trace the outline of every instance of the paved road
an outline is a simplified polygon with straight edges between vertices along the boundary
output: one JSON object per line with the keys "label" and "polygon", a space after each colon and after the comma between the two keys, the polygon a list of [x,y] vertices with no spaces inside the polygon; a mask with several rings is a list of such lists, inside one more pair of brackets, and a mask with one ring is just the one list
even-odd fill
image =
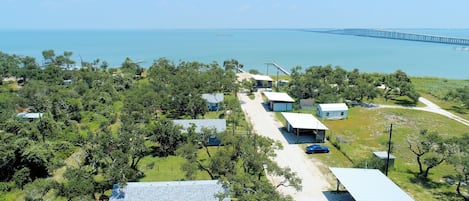
{"label": "paved road", "polygon": [[426,105],[425,107],[408,107],[393,105],[378,105],[378,108],[396,108],[411,109],[425,111],[434,113],[442,115],[452,119],[468,126],[469,126],[469,121],[443,109],[437,105],[425,98],[421,97],[418,100]]}
{"label": "paved road", "polygon": [[[282,127],[281,123],[277,122],[272,112],[267,112],[262,103],[262,98],[260,92],[256,92],[254,101],[244,94],[238,94],[241,103],[241,107],[252,124],[254,129],[257,134],[271,138],[280,142],[284,148],[276,152],[277,155],[274,160],[282,167],[290,167],[302,180],[303,190],[298,192],[292,187],[279,187],[280,192],[293,197],[297,201],[310,201],[345,200],[337,196],[343,197],[347,195],[332,195],[326,191],[332,187],[327,180],[326,176],[317,168],[323,164],[320,161],[309,158],[297,144],[289,144],[279,129]],[[279,183],[278,179],[268,176],[275,185]]]}

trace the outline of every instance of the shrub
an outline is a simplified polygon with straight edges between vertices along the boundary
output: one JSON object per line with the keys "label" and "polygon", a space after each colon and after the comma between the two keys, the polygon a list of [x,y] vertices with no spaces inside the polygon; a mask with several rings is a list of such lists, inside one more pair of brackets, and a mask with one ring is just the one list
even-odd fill
{"label": "shrub", "polygon": [[11,190],[11,186],[6,182],[0,182],[0,192],[7,192]]}

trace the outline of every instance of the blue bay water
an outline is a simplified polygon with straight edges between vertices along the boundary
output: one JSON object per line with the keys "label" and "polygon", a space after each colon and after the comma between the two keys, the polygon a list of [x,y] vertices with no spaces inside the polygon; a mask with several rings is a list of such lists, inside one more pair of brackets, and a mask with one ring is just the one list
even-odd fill
{"label": "blue bay water", "polygon": [[[356,68],[363,72],[383,72],[388,73],[400,69],[413,76],[427,76],[460,79],[469,79],[469,51],[460,51],[461,47],[453,45],[407,41],[340,35],[334,35],[285,29],[225,29],[221,30],[205,29],[200,30],[24,30],[0,31],[0,51],[11,54],[34,56],[40,63],[42,58],[41,51],[49,49],[54,49],[57,55],[69,50],[74,53],[72,59],[79,63],[81,59],[90,62],[98,58],[107,61],[112,66],[119,66],[128,57],[135,61],[146,61],[140,65],[148,67],[157,58],[165,57],[177,63],[181,60],[186,61],[197,61],[208,63],[215,61],[222,64],[224,60],[234,58],[245,65],[245,69],[256,69],[262,73],[277,74],[276,70],[263,63],[274,61],[288,69],[298,66],[306,67],[316,65],[325,65],[340,66],[348,70]],[[423,29],[409,30],[401,30],[408,32],[455,36],[469,38],[469,29],[450,30],[446,29]]]}

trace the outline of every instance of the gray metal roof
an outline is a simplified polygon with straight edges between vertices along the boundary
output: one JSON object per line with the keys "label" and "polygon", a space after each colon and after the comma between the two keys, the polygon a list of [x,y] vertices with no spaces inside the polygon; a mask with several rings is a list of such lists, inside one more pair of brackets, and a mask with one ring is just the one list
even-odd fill
{"label": "gray metal roof", "polygon": [[300,105],[303,106],[313,106],[314,104],[314,100],[310,99],[300,99]]}
{"label": "gray metal roof", "polygon": [[[128,182],[125,187],[121,188],[116,184],[113,189],[110,197],[110,201],[178,201],[182,200],[199,201],[218,201],[216,194],[227,193],[227,190],[216,180],[195,180],[191,181],[180,181],[158,182]],[[232,200],[228,197],[223,199],[223,201],[228,201]]]}
{"label": "gray metal roof", "polygon": [[28,119],[37,119],[42,117],[43,115],[43,113],[29,113],[21,112],[23,113],[19,113],[18,112],[17,117]]}
{"label": "gray metal roof", "polygon": [[328,128],[312,115],[311,114],[299,113],[294,113],[282,112],[281,114],[283,115],[286,120],[293,128],[306,129],[328,130]]}
{"label": "gray metal roof", "polygon": [[208,103],[219,103],[223,101],[224,101],[224,94],[222,93],[215,93],[213,94],[202,94],[202,98],[206,100],[207,100]]}
{"label": "gray metal roof", "polygon": [[[377,157],[381,159],[387,159],[387,151],[376,151],[372,153]],[[395,159],[396,157],[394,155],[390,154],[389,158],[391,159]]]}
{"label": "gray metal roof", "polygon": [[184,130],[186,130],[192,126],[193,123],[196,127],[195,128],[195,132],[201,133],[202,128],[214,129],[213,128],[219,133],[226,131],[226,120],[224,119],[191,119],[189,120],[173,120],[174,123],[183,127]]}
{"label": "gray metal roof", "polygon": [[263,75],[251,74],[251,76],[254,80],[265,81],[273,81],[273,80],[270,76],[266,75]]}
{"label": "gray metal roof", "polygon": [[413,199],[405,192],[400,188],[392,181],[377,169],[344,168],[338,168],[331,167],[329,168],[340,182],[343,185],[356,201],[412,201]]}

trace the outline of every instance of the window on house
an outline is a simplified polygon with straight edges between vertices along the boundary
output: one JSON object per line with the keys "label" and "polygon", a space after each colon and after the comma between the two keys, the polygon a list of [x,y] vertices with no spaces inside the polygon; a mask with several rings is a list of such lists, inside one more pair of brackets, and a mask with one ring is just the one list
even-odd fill
{"label": "window on house", "polygon": [[344,116],[344,112],[341,112],[341,116]]}
{"label": "window on house", "polygon": [[329,116],[329,112],[326,112],[326,116]]}

